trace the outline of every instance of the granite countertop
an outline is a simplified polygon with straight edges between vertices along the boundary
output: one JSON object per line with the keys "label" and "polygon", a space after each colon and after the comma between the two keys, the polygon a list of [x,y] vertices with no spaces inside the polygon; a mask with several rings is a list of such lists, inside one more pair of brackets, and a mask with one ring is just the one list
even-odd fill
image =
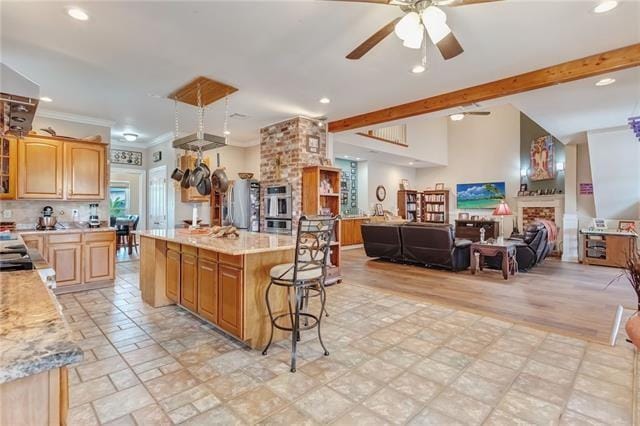
{"label": "granite countertop", "polygon": [[347,216],[341,217],[341,220],[367,220],[371,217],[362,215],[363,216]]}
{"label": "granite countertop", "polygon": [[295,237],[287,235],[279,235],[275,234],[251,232],[239,230],[239,237],[234,239],[230,238],[214,238],[204,235],[191,235],[183,232],[187,230],[169,229],[171,230],[153,230],[137,231],[138,235],[164,240],[197,247],[214,251],[230,255],[240,255],[285,250],[291,250],[295,249],[296,243]]}
{"label": "granite countertop", "polygon": [[37,271],[2,272],[0,283],[0,384],[77,362],[83,360],[83,350],[74,342],[71,329],[64,319],[54,295],[45,287]]}
{"label": "granite countertop", "polygon": [[88,228],[86,227],[76,227],[70,226],[65,228],[52,230],[36,230],[35,228],[27,229],[17,229],[15,232],[22,235],[31,235],[35,234],[42,235],[50,234],[73,233],[82,233],[105,232],[114,231],[117,229],[113,227]]}

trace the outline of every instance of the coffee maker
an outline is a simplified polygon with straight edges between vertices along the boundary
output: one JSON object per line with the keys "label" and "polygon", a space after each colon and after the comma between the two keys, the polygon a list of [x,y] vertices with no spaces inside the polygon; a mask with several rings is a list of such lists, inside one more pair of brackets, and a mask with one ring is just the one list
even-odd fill
{"label": "coffee maker", "polygon": [[89,219],[89,227],[92,228],[96,228],[100,227],[100,222],[98,214],[98,208],[99,204],[97,203],[90,203],[89,206],[90,210]]}

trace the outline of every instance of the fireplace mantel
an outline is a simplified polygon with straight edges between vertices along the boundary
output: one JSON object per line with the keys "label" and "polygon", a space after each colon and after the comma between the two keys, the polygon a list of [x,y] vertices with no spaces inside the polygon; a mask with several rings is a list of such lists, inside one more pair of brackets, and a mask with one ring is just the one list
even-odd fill
{"label": "fireplace mantel", "polygon": [[557,200],[561,200],[564,202],[565,198],[565,194],[553,194],[551,195],[547,195],[525,196],[519,196],[515,197],[518,203],[522,201],[526,202],[529,201],[544,201]]}
{"label": "fireplace mantel", "polygon": [[557,239],[556,250],[562,252],[563,244],[563,231],[565,203],[565,194],[554,194],[552,195],[520,196],[515,198],[517,207],[516,209],[518,216],[518,229],[522,231],[524,228],[524,217],[523,210],[526,208],[553,208],[554,221],[558,229],[558,234]]}

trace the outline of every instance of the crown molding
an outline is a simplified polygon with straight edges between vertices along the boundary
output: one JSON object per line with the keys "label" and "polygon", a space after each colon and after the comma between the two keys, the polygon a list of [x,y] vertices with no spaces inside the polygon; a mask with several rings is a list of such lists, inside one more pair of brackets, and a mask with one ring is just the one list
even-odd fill
{"label": "crown molding", "polygon": [[106,127],[111,128],[116,122],[112,120],[107,120],[99,118],[64,112],[56,111],[43,108],[39,108],[36,113],[36,116],[73,122],[84,124],[91,125]]}
{"label": "crown molding", "polygon": [[165,133],[164,133],[156,137],[147,143],[146,146],[148,148],[168,142],[173,140],[174,138],[174,132],[170,131]]}

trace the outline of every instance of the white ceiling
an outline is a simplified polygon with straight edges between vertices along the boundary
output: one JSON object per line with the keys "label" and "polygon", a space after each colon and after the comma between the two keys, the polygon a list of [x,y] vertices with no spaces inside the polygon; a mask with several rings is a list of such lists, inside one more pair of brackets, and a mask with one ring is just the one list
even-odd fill
{"label": "white ceiling", "polygon": [[[125,131],[139,133],[143,144],[173,131],[174,102],[149,95],[164,95],[201,74],[240,88],[230,99],[230,111],[250,115],[249,120],[231,120],[232,140],[239,144],[257,141],[259,127],[296,115],[323,116],[336,119],[489,81],[630,44],[640,42],[640,3],[626,0],[616,9],[600,16],[590,12],[596,1],[508,1],[446,9],[451,24],[466,53],[445,63],[431,48],[431,69],[418,77],[407,72],[417,59],[417,51],[404,48],[395,36],[390,36],[360,61],[348,61],[343,57],[369,35],[401,13],[397,7],[329,1],[125,2],[77,2],[92,18],[85,23],[67,17],[64,2],[2,2],[1,23],[1,61],[41,84],[41,94],[55,99],[46,109],[115,121],[113,132],[115,141]],[[532,92],[530,103],[543,114],[553,115],[554,108],[573,115],[570,121],[582,115],[565,102],[539,98]],[[211,107],[205,123],[208,131],[221,133],[225,106],[220,101]],[[195,131],[195,113],[187,107],[181,108],[182,130]],[[325,95],[333,101],[327,106],[317,102]]]}

